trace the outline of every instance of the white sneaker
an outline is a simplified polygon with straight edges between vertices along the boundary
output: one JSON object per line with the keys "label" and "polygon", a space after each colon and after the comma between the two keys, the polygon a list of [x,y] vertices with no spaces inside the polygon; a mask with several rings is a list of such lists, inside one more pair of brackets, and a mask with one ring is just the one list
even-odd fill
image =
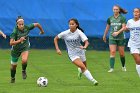
{"label": "white sneaker", "polygon": [[98,81],[94,80],[93,79],[93,83],[95,86],[98,85]]}
{"label": "white sneaker", "polygon": [[110,73],[114,71],[113,67],[112,69],[111,67],[110,70],[108,72]]}
{"label": "white sneaker", "polygon": [[126,72],[126,70],[127,72],[126,67],[122,67],[122,71]]}

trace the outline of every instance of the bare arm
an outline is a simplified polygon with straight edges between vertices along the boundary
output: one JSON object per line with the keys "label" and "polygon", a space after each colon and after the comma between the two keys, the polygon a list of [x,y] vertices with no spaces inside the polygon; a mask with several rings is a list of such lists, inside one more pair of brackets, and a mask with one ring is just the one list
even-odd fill
{"label": "bare arm", "polygon": [[14,39],[10,39],[10,45],[12,46],[22,42],[27,39],[24,38],[26,37],[21,37],[20,39],[15,41]]}
{"label": "bare arm", "polygon": [[123,32],[123,30],[124,32],[126,28],[126,24],[122,24],[122,28],[118,31],[113,33],[113,34],[111,35],[116,36]]}
{"label": "bare arm", "polygon": [[0,30],[0,35],[2,35],[6,40],[6,35],[1,31]]}
{"label": "bare arm", "polygon": [[62,54],[59,48],[58,43],[58,41],[59,39],[57,35],[54,39],[55,49],[56,47],[56,51],[60,56]]}
{"label": "bare arm", "polygon": [[42,27],[39,23],[34,23],[34,27],[38,27],[40,30],[40,34],[44,34],[44,31]]}
{"label": "bare arm", "polygon": [[110,30],[110,25],[107,24],[106,27],[105,32],[104,30],[103,41],[106,42],[106,36],[108,33],[109,28]]}

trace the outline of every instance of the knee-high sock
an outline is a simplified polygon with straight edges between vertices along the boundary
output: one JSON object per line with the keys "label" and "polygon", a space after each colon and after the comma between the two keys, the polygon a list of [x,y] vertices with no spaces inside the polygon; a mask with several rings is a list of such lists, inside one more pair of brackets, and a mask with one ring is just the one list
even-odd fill
{"label": "knee-high sock", "polygon": [[16,70],[15,69],[11,69],[11,78],[15,78]]}
{"label": "knee-high sock", "polygon": [[114,57],[110,57],[110,68],[114,68],[115,60],[115,58]]}
{"label": "knee-high sock", "polygon": [[140,65],[137,65],[136,63],[136,69],[139,76],[140,78]]}
{"label": "knee-high sock", "polygon": [[122,67],[126,66],[125,65],[125,57],[120,57],[121,63],[122,63]]}
{"label": "knee-high sock", "polygon": [[25,64],[22,64],[22,71],[25,71],[27,66],[27,63],[23,63]]}
{"label": "knee-high sock", "polygon": [[91,74],[87,69],[83,74],[91,81],[94,81],[95,80]]}

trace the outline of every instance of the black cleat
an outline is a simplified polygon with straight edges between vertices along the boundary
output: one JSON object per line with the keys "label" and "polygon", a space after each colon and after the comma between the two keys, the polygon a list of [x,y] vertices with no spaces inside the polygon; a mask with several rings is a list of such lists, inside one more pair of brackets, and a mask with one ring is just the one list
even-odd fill
{"label": "black cleat", "polygon": [[11,83],[15,83],[15,78],[11,78]]}
{"label": "black cleat", "polygon": [[22,75],[23,79],[26,79],[27,77],[26,71],[22,71]]}

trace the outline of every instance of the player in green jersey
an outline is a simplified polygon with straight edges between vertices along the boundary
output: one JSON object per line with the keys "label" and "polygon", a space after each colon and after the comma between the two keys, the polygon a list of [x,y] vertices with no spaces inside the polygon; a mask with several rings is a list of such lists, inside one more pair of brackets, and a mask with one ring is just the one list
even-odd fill
{"label": "player in green jersey", "polygon": [[0,30],[0,35],[2,35],[6,40],[6,35]]}
{"label": "player in green jersey", "polygon": [[126,21],[125,17],[121,15],[121,13],[125,14],[128,12],[120,7],[121,6],[116,5],[114,6],[113,7],[114,16],[113,14],[112,16],[108,18],[107,23],[107,24],[103,37],[103,41],[106,42],[106,36],[110,28],[109,42],[110,54],[110,70],[107,72],[113,72],[114,70],[115,56],[117,47],[118,47],[119,55],[120,53],[120,58],[122,65],[122,71],[126,71],[125,62],[125,55],[124,51],[125,43],[125,37],[123,32],[125,28],[126,22]]}
{"label": "player in green jersey", "polygon": [[17,62],[21,54],[22,64],[22,75],[23,79],[26,79],[27,76],[26,71],[27,63],[29,52],[28,52],[30,45],[29,41],[29,37],[28,35],[30,31],[31,30],[35,28],[36,27],[38,27],[40,30],[40,34],[44,34],[44,30],[43,29],[39,23],[33,23],[29,25],[24,25],[24,19],[20,16],[19,15],[16,21],[16,25],[17,24],[12,33],[10,36],[10,45],[12,46],[11,53],[11,83],[14,83],[15,81],[15,76],[16,72]]}

